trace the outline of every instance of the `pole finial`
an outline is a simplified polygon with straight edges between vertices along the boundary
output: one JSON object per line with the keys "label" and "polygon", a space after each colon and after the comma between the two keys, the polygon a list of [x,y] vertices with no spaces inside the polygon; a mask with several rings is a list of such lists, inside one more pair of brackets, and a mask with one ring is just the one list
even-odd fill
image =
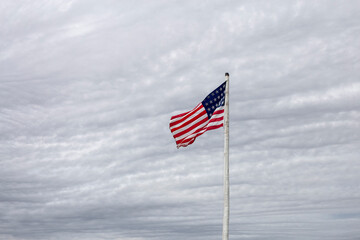
{"label": "pole finial", "polygon": [[229,80],[229,73],[227,71],[225,74],[225,79],[228,80]]}

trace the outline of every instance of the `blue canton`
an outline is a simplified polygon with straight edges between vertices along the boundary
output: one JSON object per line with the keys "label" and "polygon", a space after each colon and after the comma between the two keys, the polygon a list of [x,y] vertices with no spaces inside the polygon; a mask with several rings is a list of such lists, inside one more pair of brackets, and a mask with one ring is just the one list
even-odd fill
{"label": "blue canton", "polygon": [[225,94],[226,82],[225,82],[217,88],[206,97],[202,102],[203,105],[207,113],[209,120],[218,106],[224,106],[225,102]]}

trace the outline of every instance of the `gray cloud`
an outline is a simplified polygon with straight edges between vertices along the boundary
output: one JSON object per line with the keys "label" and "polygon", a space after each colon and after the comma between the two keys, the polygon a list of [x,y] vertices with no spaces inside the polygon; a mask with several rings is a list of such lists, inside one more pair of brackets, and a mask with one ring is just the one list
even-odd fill
{"label": "gray cloud", "polygon": [[231,206],[230,239],[354,239],[359,236],[360,211],[359,194],[360,91],[359,78],[360,4],[356,1],[224,1],[213,1],[203,3],[170,1],[104,1],[69,1],[3,2],[0,7],[0,179],[0,239],[19,240],[44,239],[119,239],[126,240],[161,239],[218,239],[221,235],[222,220],[223,134],[221,130],[207,132],[187,148],[177,150],[168,128],[170,115],[191,109],[224,80],[224,72],[230,72],[230,156]]}

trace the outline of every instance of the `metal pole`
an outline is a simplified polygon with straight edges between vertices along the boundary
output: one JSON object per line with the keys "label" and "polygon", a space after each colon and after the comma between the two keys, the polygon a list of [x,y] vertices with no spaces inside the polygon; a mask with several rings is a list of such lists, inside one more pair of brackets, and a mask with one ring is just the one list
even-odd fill
{"label": "metal pole", "polygon": [[229,236],[229,73],[225,73],[226,84],[225,95],[225,99],[224,120],[224,206],[223,221],[223,225],[222,240],[228,240]]}

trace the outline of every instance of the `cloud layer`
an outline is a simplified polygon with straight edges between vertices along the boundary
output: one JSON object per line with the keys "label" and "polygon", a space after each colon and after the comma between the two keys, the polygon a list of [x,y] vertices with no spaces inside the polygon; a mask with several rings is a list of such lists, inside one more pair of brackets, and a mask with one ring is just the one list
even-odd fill
{"label": "cloud layer", "polygon": [[200,3],[192,1],[87,1],[3,1],[0,6],[0,158],[0,239],[18,240],[113,239],[129,240],[166,239],[220,239],[222,224],[223,132],[219,130],[206,133],[187,148],[177,150],[168,128],[170,115],[191,109],[209,93],[224,81],[224,72],[230,72],[230,166],[231,200],[230,239],[354,239],[359,236],[360,212],[359,166],[360,154],[360,54],[359,1],[209,1]]}

